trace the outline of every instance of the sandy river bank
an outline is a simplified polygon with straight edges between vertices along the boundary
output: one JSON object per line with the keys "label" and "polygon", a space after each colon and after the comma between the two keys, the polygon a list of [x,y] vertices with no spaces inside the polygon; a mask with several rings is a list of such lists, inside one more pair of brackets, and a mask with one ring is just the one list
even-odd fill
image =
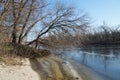
{"label": "sandy river bank", "polygon": [[106,80],[108,79],[104,79],[100,77],[95,73],[86,67],[82,65],[78,64],[80,65],[74,63],[73,61],[67,61],[63,59],[56,56],[51,56],[47,57],[34,59],[26,59],[23,63],[23,65],[8,66],[0,64],[0,80]]}

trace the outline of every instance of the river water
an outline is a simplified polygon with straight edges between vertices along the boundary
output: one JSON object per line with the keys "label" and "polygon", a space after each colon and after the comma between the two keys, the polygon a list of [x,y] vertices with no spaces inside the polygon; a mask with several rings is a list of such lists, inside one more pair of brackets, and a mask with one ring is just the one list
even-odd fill
{"label": "river water", "polygon": [[120,80],[120,47],[92,47],[90,48],[83,48],[71,49],[67,49],[63,50],[64,57],[68,59],[71,59],[75,61],[80,64],[83,64],[84,65],[103,76],[107,77],[111,80]]}

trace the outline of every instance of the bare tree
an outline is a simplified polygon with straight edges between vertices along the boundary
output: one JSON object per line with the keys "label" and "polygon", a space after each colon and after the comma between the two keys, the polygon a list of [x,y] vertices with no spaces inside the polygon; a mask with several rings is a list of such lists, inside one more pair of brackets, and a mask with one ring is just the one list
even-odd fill
{"label": "bare tree", "polygon": [[[2,10],[0,10],[0,21],[1,23],[5,22],[8,26],[12,28],[12,41],[13,43],[17,43],[22,44],[22,40],[28,36],[29,36],[29,32],[30,34],[32,30],[36,28],[37,29],[36,34],[36,36],[34,36],[34,39],[28,42],[28,45],[35,43],[35,47],[37,47],[39,43],[43,43],[43,38],[46,34],[48,36],[49,32],[50,33],[54,34],[63,32],[66,33],[74,33],[76,31],[80,31],[77,29],[82,29],[89,26],[87,25],[89,24],[85,14],[76,14],[76,9],[75,11],[74,7],[66,6],[63,4],[57,4],[50,6],[52,5],[46,5],[46,4],[45,0],[6,0],[6,2],[0,4],[4,5]],[[6,20],[4,19],[2,18],[6,18]]]}
{"label": "bare tree", "polygon": [[0,0],[0,43],[11,41],[9,39],[9,34],[8,36],[9,32],[8,34],[8,29],[6,21],[7,21],[6,18],[6,17],[8,14],[9,7],[10,3],[9,5],[10,0]]}
{"label": "bare tree", "polygon": [[44,35],[51,33],[60,32],[62,31],[66,33],[73,33],[73,32],[78,30],[79,29],[83,29],[84,27],[88,27],[88,22],[85,14],[78,16],[78,15],[76,16],[74,7],[66,6],[63,4],[56,4],[52,9],[52,6],[50,10],[50,7],[47,11],[46,9],[47,12],[48,10],[47,15],[42,21],[41,19],[41,23],[40,27],[41,27],[39,31],[38,32],[37,37],[32,41],[27,44],[30,45],[34,43],[35,43],[36,47],[37,47],[38,44],[41,40]]}
{"label": "bare tree", "polygon": [[[20,43],[20,45],[22,41],[27,35],[30,31],[35,25],[35,24],[41,20],[42,19],[44,18],[40,16],[41,8],[45,7],[44,6],[44,4],[38,5],[38,1],[39,1],[39,3],[44,0],[12,0],[10,2],[10,7],[9,5],[10,9],[9,12],[12,13],[8,15],[11,16],[13,21],[12,20],[12,25],[11,25],[13,29],[12,34],[12,42],[15,43]],[[19,36],[18,33],[18,29],[19,31]]]}
{"label": "bare tree", "polygon": [[3,30],[7,30],[3,27],[5,26],[5,20],[6,22],[5,17],[6,19],[5,15],[6,17],[8,13],[9,1],[10,0],[4,0],[6,1],[2,0],[0,2],[0,23],[1,31],[0,32],[5,31]]}

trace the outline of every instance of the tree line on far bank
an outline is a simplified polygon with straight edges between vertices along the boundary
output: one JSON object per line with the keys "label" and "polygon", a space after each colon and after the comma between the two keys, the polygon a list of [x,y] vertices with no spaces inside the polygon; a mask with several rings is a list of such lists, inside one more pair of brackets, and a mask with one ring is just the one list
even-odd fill
{"label": "tree line on far bank", "polygon": [[[66,48],[75,47],[79,48],[77,47],[89,46],[87,45],[92,46],[97,46],[95,45],[100,46],[104,46],[108,45],[106,46],[115,45],[120,45],[120,26],[114,26],[112,27],[105,24],[103,24],[103,25],[97,28],[97,31],[95,30],[90,31],[90,30],[89,30],[78,32],[75,34],[71,34],[70,36],[70,34],[55,36],[56,35],[52,35],[47,38],[50,45],[51,45],[55,48]],[[60,33],[63,34],[65,33]],[[89,28],[91,29],[91,27]]]}

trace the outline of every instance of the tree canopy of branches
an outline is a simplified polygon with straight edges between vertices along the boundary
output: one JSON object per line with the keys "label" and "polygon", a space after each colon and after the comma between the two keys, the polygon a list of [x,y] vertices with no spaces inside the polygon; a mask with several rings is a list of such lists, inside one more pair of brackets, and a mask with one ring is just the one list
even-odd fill
{"label": "tree canopy of branches", "polygon": [[[28,42],[27,41],[27,45],[30,45],[35,43],[36,47],[38,47],[37,46],[43,37],[43,36],[47,36],[49,34],[55,34],[61,32],[70,33],[74,33],[74,32],[85,28],[88,27],[89,22],[86,17],[86,15],[81,13],[77,14],[76,14],[77,12],[75,8],[70,6],[66,6],[65,4],[59,3],[61,4],[55,3],[57,4],[52,4],[52,7],[49,3],[48,5],[44,0],[6,0],[4,1],[0,1],[0,7],[1,5],[0,12],[0,25],[7,24],[3,26],[6,26],[11,27],[12,42],[15,43],[19,43],[21,44],[24,38],[28,37],[27,36],[31,37],[27,34],[31,33],[31,31],[33,31],[35,35],[33,40],[32,40]],[[32,30],[36,29],[38,30],[34,31]]]}

